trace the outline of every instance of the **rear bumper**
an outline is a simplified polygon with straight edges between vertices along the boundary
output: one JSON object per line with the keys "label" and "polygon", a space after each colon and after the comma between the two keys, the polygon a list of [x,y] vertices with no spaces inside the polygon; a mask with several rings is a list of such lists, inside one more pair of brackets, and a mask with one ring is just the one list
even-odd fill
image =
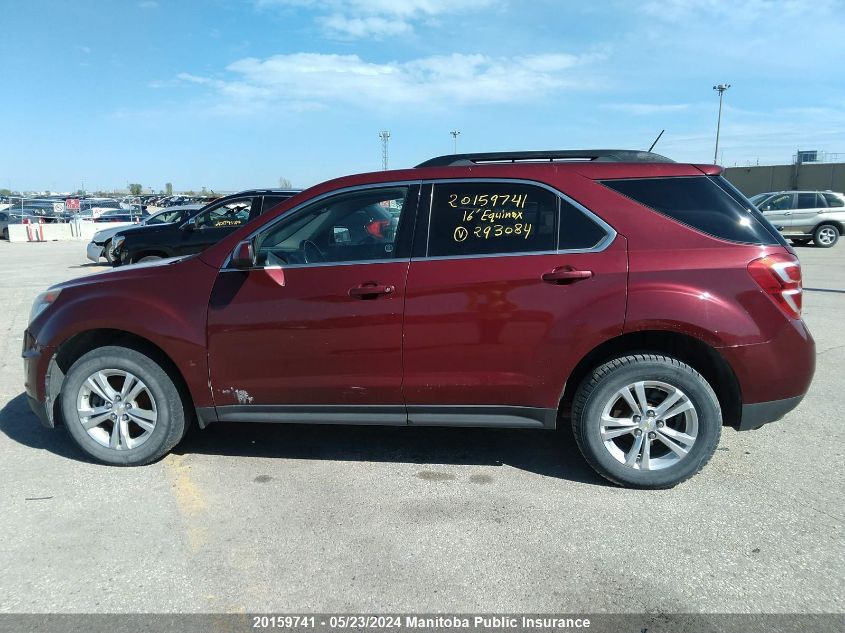
{"label": "rear bumper", "polygon": [[768,423],[778,421],[800,404],[804,396],[802,395],[785,399],[751,404],[743,404],[742,408],[741,417],[737,430],[743,431],[756,429]]}
{"label": "rear bumper", "polygon": [[761,343],[718,348],[718,350],[728,362],[738,379],[743,405],[748,405],[781,401],[803,396],[809,389],[815,370],[816,357],[815,342],[802,320],[784,320],[784,326],[775,337],[768,341]]}

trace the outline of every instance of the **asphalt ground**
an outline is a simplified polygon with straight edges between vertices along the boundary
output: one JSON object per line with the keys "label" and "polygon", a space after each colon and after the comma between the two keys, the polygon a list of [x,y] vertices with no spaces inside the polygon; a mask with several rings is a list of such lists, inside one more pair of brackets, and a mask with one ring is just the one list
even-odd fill
{"label": "asphalt ground", "polygon": [[619,489],[595,475],[581,458],[568,431],[237,425],[218,424],[190,434],[174,454],[143,468],[114,468],[91,463],[72,443],[64,429],[46,430],[28,410],[22,387],[21,338],[33,297],[52,283],[104,269],[85,262],[85,243],[0,244],[0,295],[3,314],[0,369],[0,612],[502,612],[843,613],[845,590],[842,397],[845,390],[845,245],[831,249],[799,248],[805,279],[804,314],[818,345],[817,375],[803,404],[783,420],[753,432],[724,431],[719,449],[705,471],[673,490],[648,492]]}

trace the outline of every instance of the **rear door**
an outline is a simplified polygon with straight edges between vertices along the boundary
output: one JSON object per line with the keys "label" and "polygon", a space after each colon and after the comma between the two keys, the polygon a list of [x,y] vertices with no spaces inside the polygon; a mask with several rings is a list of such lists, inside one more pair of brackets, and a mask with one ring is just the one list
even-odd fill
{"label": "rear door", "polygon": [[818,222],[818,216],[827,210],[827,204],[820,194],[813,192],[800,192],[796,194],[795,207],[792,214],[789,233],[811,234]]}
{"label": "rear door", "polygon": [[500,424],[504,426],[553,426],[567,371],[597,337],[621,333],[624,317],[627,268],[626,242],[606,224],[572,201],[541,185],[516,181],[472,181],[437,181],[420,199],[430,201],[430,209],[421,209],[407,285],[404,344],[404,391],[411,424]]}

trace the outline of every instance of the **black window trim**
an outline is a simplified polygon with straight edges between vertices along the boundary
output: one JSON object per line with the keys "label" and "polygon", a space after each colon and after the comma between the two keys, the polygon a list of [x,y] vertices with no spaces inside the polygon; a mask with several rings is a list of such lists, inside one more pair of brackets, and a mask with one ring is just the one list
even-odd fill
{"label": "black window trim", "polygon": [[[492,258],[520,256],[518,257],[560,254],[597,253],[606,250],[615,240],[617,233],[611,225],[583,205],[552,186],[540,181],[527,179],[478,177],[476,178],[450,178],[429,179],[422,181],[424,185],[431,185],[431,193],[429,201],[425,251],[425,257],[411,257],[412,261]],[[520,184],[536,186],[553,193],[557,198],[557,214],[555,226],[555,250],[498,253],[488,253],[457,255],[429,256],[430,231],[435,187],[439,184],[452,183],[494,183]],[[567,202],[589,218],[605,231],[605,237],[598,243],[592,247],[583,249],[558,249],[560,234],[561,208],[561,201]],[[420,207],[420,213],[425,212]]]}
{"label": "black window trim", "polygon": [[[339,262],[317,262],[305,264],[289,264],[282,268],[290,268],[371,264],[404,263],[415,261],[490,258],[563,254],[594,253],[603,252],[614,242],[618,234],[612,226],[582,204],[550,185],[536,180],[511,178],[491,178],[487,177],[467,178],[445,178],[418,180],[401,180],[355,185],[329,191],[304,201],[275,219],[262,225],[245,237],[244,241],[251,240],[277,222],[291,217],[312,204],[333,196],[370,189],[419,186],[419,191],[416,208],[413,212],[415,216],[414,225],[418,227],[416,219],[426,214],[425,226],[426,256],[413,256],[419,232],[415,230],[414,241],[410,257],[374,260],[363,260]],[[602,240],[591,248],[517,252],[509,253],[494,253],[440,256],[427,256],[434,188],[437,184],[457,182],[475,183],[486,182],[514,183],[537,186],[553,193],[558,199],[557,219],[555,235],[556,246],[559,240],[559,228],[561,209],[560,200],[564,201],[576,208],[599,226],[606,234]],[[230,268],[231,253],[223,263],[220,272],[243,272],[243,269]],[[428,211],[425,210],[423,197],[426,192],[425,186],[429,186]],[[257,270],[266,268],[258,265]]]}

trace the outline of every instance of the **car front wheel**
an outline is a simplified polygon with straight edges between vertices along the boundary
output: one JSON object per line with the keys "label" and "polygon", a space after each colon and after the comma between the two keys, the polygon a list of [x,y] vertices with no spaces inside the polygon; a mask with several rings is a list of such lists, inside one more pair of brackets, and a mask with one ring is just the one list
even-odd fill
{"label": "car front wheel", "polygon": [[716,395],[706,380],[690,366],[675,359],[658,355],[638,354],[615,359],[598,367],[582,383],[575,395],[572,420],[575,438],[584,457],[599,474],[617,484],[638,488],[670,488],[693,476],[707,463],[714,453],[720,437],[722,422],[721,409]]}
{"label": "car front wheel", "polygon": [[840,237],[840,233],[837,227],[833,225],[827,224],[818,227],[815,229],[813,240],[816,246],[823,248],[829,248],[835,245]]}
{"label": "car front wheel", "polygon": [[114,345],[95,349],[83,355],[69,369],[62,390],[62,412],[68,432],[81,449],[99,461],[116,465],[142,465],[157,460],[171,450],[184,435],[185,417],[182,399],[173,381],[157,362],[135,350]]}
{"label": "car front wheel", "polygon": [[108,263],[111,264],[113,263],[113,259],[111,251],[112,244],[111,239],[105,242],[103,249],[103,255]]}

